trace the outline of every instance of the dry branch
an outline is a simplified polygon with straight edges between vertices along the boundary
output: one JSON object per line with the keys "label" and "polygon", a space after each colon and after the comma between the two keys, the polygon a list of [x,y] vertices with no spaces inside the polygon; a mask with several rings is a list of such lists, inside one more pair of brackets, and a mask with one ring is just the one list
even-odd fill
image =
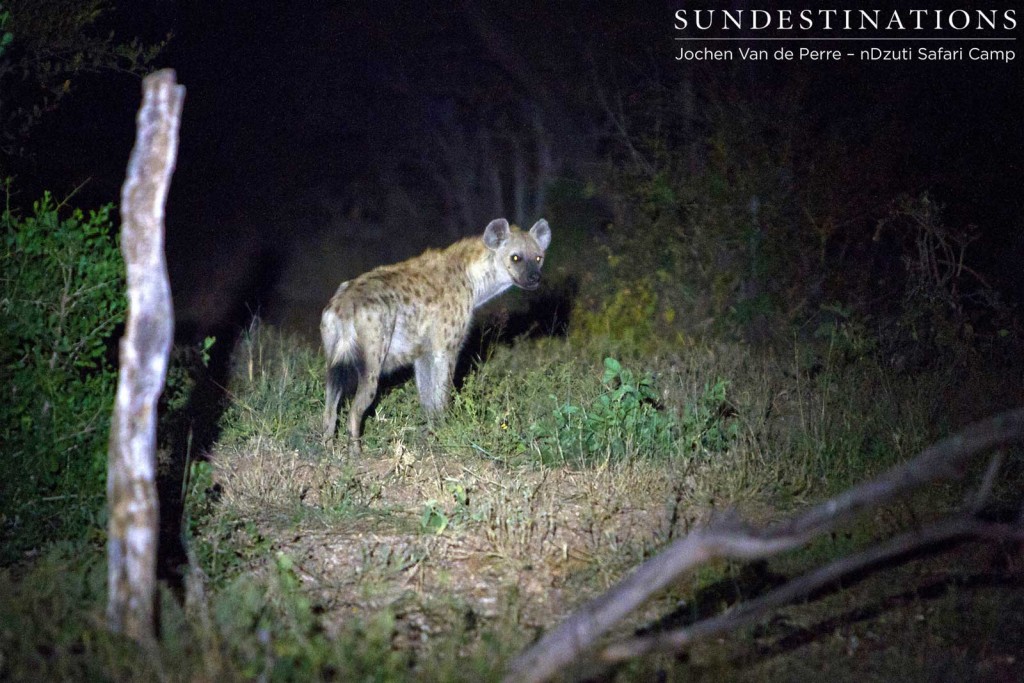
{"label": "dry branch", "polygon": [[[976,423],[925,450],[915,458],[892,468],[878,477],[854,487],[794,517],[763,529],[749,528],[733,517],[720,518],[668,546],[663,552],[644,563],[617,585],[577,611],[511,662],[506,681],[540,681],[548,679],[591,650],[605,633],[652,596],[678,579],[681,574],[714,558],[759,559],[801,546],[863,510],[881,505],[926,483],[961,477],[973,457],[990,449],[1024,439],[1024,409],[1017,409]],[[949,536],[990,533],[991,529],[983,529],[976,520],[956,519],[931,531]],[[914,540],[901,537],[845,561],[853,563],[871,561],[871,552],[897,552],[899,543],[910,544]],[[829,566],[811,575],[801,587],[805,588],[816,580],[828,581]],[[704,626],[690,626],[690,635],[683,634],[684,642]],[[626,652],[610,648],[609,656],[617,658]],[[845,570],[842,564],[831,566],[831,571]],[[791,584],[775,591],[797,590]],[[987,474],[982,489],[991,484]],[[771,594],[760,599],[767,603]],[[763,605],[764,610],[776,603]]]}
{"label": "dry branch", "polygon": [[125,332],[120,343],[119,378],[110,436],[107,491],[110,510],[108,529],[108,627],[141,642],[153,638],[156,554],[158,537],[158,504],[155,480],[156,405],[163,388],[172,336],[172,304],[164,254],[164,210],[170,179],[176,160],[184,87],[176,84],[175,73],[168,69],[147,76],[143,82],[143,101],[137,116],[137,138],[128,165],[121,201],[122,228],[121,249],[126,263],[129,305]]}
{"label": "dry branch", "polygon": [[749,601],[726,613],[700,621],[690,626],[645,637],[629,639],[609,646],[600,652],[599,659],[606,664],[612,664],[655,651],[673,651],[684,647],[699,639],[730,631],[761,619],[770,610],[778,608],[872,566],[939,542],[966,537],[1000,540],[1005,539],[1024,540],[1024,529],[1014,525],[991,523],[965,517],[950,517],[925,529],[905,533],[853,555],[841,558],[805,574],[758,598]]}

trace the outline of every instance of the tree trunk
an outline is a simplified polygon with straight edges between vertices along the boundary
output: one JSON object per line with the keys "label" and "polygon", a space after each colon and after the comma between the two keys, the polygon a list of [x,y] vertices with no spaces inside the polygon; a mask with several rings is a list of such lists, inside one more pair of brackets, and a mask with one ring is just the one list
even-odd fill
{"label": "tree trunk", "polygon": [[108,594],[107,617],[109,629],[143,642],[153,638],[156,557],[158,536],[158,503],[155,481],[156,405],[164,384],[173,329],[171,297],[164,253],[164,210],[170,178],[176,159],[184,86],[177,85],[174,71],[164,70],[147,76],[143,82],[143,101],[137,116],[137,136],[122,190],[121,205],[122,224],[121,249],[126,263],[129,304],[125,333],[120,342],[119,378],[110,436],[107,491],[110,510],[108,529]]}

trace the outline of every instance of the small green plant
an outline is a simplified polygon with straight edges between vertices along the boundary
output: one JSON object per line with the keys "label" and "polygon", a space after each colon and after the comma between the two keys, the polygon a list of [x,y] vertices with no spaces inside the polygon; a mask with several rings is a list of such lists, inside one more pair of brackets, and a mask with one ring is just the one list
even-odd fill
{"label": "small green plant", "polygon": [[440,503],[436,500],[430,500],[425,503],[419,520],[421,529],[426,533],[438,535],[442,534],[447,528],[450,522],[449,516],[445,513]]}
{"label": "small green plant", "polygon": [[703,391],[696,401],[685,406],[679,425],[679,430],[681,437],[681,446],[687,453],[697,451],[714,453],[724,451],[737,436],[739,431],[739,425],[734,421],[728,420],[729,411],[726,394],[729,381],[719,378],[712,383],[705,383]]}
{"label": "small green plant", "polygon": [[88,213],[56,203],[48,192],[28,216],[19,216],[8,206],[0,216],[3,232],[0,259],[4,293],[0,301],[0,357],[2,361],[4,400],[0,415],[0,436],[5,452],[0,464],[0,520],[4,535],[15,539],[8,549],[37,544],[62,529],[69,535],[80,535],[84,525],[95,527],[102,508],[109,420],[116,384],[111,340],[126,311],[124,268],[110,219],[111,204]]}
{"label": "small green plant", "polygon": [[545,461],[568,460],[572,462],[591,462],[594,458],[623,459],[640,453],[651,454],[669,452],[674,441],[675,419],[661,408],[651,375],[636,376],[616,359],[609,357],[604,360],[602,380],[604,390],[586,405],[558,401],[549,419],[535,423],[530,429]]}
{"label": "small green plant", "polygon": [[434,499],[429,500],[425,503],[419,520],[421,530],[426,533],[439,535],[453,525],[473,521],[480,521],[481,516],[471,511],[469,491],[464,483],[456,479],[450,479],[446,482],[445,489],[449,497],[446,504]]}

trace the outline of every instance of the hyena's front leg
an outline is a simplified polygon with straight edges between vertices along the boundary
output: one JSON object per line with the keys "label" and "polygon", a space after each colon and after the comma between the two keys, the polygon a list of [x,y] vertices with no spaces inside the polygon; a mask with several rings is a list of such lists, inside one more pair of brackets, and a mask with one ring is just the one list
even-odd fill
{"label": "hyena's front leg", "polygon": [[431,417],[434,409],[433,404],[432,391],[434,370],[432,357],[428,354],[424,354],[414,360],[415,381],[419,396],[421,405],[428,417]]}
{"label": "hyena's front leg", "polygon": [[430,423],[434,423],[442,417],[447,404],[453,377],[456,355],[443,352],[428,352],[414,362],[416,381],[421,403]]}

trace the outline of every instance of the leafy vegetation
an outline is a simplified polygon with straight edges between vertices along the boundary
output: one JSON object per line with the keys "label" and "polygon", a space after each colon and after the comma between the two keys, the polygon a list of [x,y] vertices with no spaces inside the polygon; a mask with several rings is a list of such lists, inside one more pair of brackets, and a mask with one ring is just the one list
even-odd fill
{"label": "leafy vegetation", "polygon": [[6,30],[10,19],[10,12],[4,9],[2,5],[0,5],[0,58],[13,40],[13,34]]}
{"label": "leafy vegetation", "polygon": [[277,553],[265,576],[238,578],[221,589],[214,603],[185,608],[168,592],[161,593],[161,648],[148,652],[110,634],[100,625],[104,599],[104,558],[93,549],[65,544],[51,547],[25,576],[13,577],[9,569],[0,569],[0,601],[4,606],[4,625],[0,632],[0,670],[6,680],[232,680],[304,680],[326,675],[351,680],[384,681],[400,679],[408,667],[408,656],[388,647],[393,617],[387,613],[354,621],[339,639],[330,639],[317,625],[317,616],[301,590],[293,559]]}
{"label": "leafy vegetation", "polygon": [[659,398],[649,374],[638,379],[615,359],[610,357],[604,359],[603,390],[584,407],[569,402],[560,403],[552,396],[556,403],[550,419],[530,426],[543,462],[563,462],[582,464],[605,460],[618,460],[644,453],[669,453],[674,440],[674,420],[658,410]]}
{"label": "leafy vegetation", "polygon": [[77,88],[79,80],[92,73],[113,72],[142,76],[167,42],[146,46],[136,39],[125,42],[117,42],[112,34],[98,35],[97,23],[110,6],[108,0],[6,0],[0,7],[0,88],[4,105],[0,123],[0,151],[7,155],[23,155],[31,131],[43,117],[57,108],[63,99]]}
{"label": "leafy vegetation", "polygon": [[0,302],[0,356],[3,360],[5,394],[0,429],[6,452],[0,467],[0,515],[5,543],[3,562],[9,562],[15,553],[59,535],[75,536],[94,528],[102,511],[109,421],[117,376],[109,355],[110,339],[125,316],[124,270],[111,225],[109,205],[88,213],[56,203],[47,193],[30,215],[19,216],[8,207],[0,217],[3,234],[2,274],[5,294]]}

